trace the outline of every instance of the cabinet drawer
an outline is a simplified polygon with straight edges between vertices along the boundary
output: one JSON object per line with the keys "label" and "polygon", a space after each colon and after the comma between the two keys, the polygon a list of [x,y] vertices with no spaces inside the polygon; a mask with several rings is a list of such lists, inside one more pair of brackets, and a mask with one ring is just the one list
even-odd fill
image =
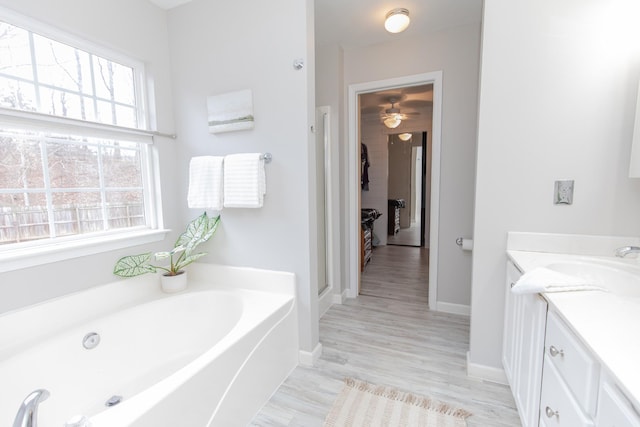
{"label": "cabinet drawer", "polygon": [[545,353],[544,362],[542,389],[540,404],[540,424],[549,427],[594,427],[593,420],[584,413],[569,390],[566,384],[562,379],[559,372],[556,368],[549,355]]}
{"label": "cabinet drawer", "polygon": [[597,392],[599,377],[599,366],[579,341],[574,337],[572,333],[560,318],[554,312],[549,312],[548,319],[545,346],[545,371],[547,360],[555,367],[577,400],[582,403],[583,410],[591,416],[595,416]]}
{"label": "cabinet drawer", "polygon": [[598,398],[598,407],[596,421],[598,427],[640,427],[640,416],[635,411],[624,395],[618,391],[615,387],[608,383],[603,381]]}

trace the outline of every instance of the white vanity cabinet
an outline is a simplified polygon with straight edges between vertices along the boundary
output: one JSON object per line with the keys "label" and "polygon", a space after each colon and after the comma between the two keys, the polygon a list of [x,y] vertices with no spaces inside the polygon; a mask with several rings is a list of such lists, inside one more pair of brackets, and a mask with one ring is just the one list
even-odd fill
{"label": "white vanity cabinet", "polygon": [[640,427],[640,416],[626,397],[611,380],[603,376],[598,397],[598,403],[596,421],[597,427]]}
{"label": "white vanity cabinet", "polygon": [[515,295],[511,292],[511,288],[521,275],[513,263],[507,262],[507,283],[505,299],[505,329],[503,339],[503,365],[524,427],[531,427],[538,426],[540,396],[542,373],[547,305],[544,299],[538,294]]}
{"label": "white vanity cabinet", "polygon": [[[504,331],[502,359],[506,376],[510,385],[523,427],[640,427],[640,409],[637,393],[634,398],[623,384],[619,366],[616,376],[611,369],[613,365],[605,361],[620,360],[611,357],[611,353],[600,352],[586,341],[575,325],[589,315],[579,304],[585,300],[568,295],[548,294],[544,297],[538,294],[515,294],[510,290],[522,274],[510,260],[507,264],[507,283],[505,297]],[[638,375],[635,369],[630,375]]]}
{"label": "white vanity cabinet", "polygon": [[590,353],[586,350],[555,312],[548,311],[542,386],[542,391],[540,399],[540,424],[545,426],[590,427],[594,426],[593,418],[596,411],[596,402],[598,391],[599,365]]}

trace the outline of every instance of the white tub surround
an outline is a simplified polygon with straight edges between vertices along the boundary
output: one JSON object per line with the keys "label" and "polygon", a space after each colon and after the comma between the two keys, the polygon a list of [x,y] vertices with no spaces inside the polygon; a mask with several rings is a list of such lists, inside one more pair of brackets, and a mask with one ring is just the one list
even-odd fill
{"label": "white tub surround", "polygon": [[[298,363],[298,337],[294,274],[288,273],[195,263],[188,267],[189,285],[186,291],[171,296],[162,292],[155,274],[122,280],[5,314],[0,317],[0,420],[0,425],[11,425],[23,398],[34,389],[48,389],[52,396],[40,404],[38,417],[41,425],[59,425],[79,414],[89,416],[93,427],[185,425],[202,426],[245,426]],[[83,348],[83,337],[90,332],[98,333],[102,339],[94,349]],[[114,395],[122,395],[122,402],[108,409],[104,403]]]}
{"label": "white tub surround", "polygon": [[[540,294],[548,305],[548,323],[552,318],[559,318],[561,326],[565,323],[569,330],[596,365],[594,397],[583,399],[585,414],[595,420],[595,425],[602,425],[597,422],[596,399],[612,384],[619,389],[636,412],[640,411],[640,376],[637,371],[640,358],[640,341],[633,331],[640,323],[640,260],[633,255],[623,258],[615,257],[615,249],[628,245],[640,246],[640,239],[633,237],[621,237],[519,233],[508,233],[507,254],[509,259],[522,274],[539,267],[544,267],[585,278],[607,289],[606,291],[590,290],[567,292],[549,292]],[[545,354],[544,377],[556,368],[547,368],[548,361],[557,362],[565,357],[554,357],[548,350]],[[547,341],[551,340],[549,336],[552,324],[547,324]],[[548,418],[544,413],[545,408],[541,408],[541,418]],[[566,380],[570,387],[572,381]]]}

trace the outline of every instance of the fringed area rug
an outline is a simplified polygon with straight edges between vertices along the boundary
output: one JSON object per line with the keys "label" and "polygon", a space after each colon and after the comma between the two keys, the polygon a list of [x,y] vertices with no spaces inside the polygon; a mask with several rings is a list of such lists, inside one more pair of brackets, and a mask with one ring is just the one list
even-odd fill
{"label": "fringed area rug", "polygon": [[336,400],[324,423],[324,427],[362,427],[366,426],[379,427],[463,427],[467,425],[465,419],[470,413],[462,409],[456,409],[445,403],[434,401],[429,398],[417,396],[388,387],[374,385],[351,378],[345,378],[345,385]]}

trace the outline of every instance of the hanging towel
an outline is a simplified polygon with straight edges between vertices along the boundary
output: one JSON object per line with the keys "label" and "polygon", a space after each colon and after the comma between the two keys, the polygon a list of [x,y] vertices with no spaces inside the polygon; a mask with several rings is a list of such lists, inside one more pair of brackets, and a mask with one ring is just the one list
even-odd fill
{"label": "hanging towel", "polygon": [[202,208],[215,210],[219,211],[223,209],[223,157],[209,156],[193,157],[190,162],[189,177],[188,202],[189,208]]}
{"label": "hanging towel", "polygon": [[513,293],[517,294],[570,291],[593,290],[606,290],[597,285],[597,280],[590,281],[579,277],[554,271],[544,267],[539,267],[531,270],[522,275],[511,289]]}
{"label": "hanging towel", "polygon": [[224,163],[224,207],[231,208],[259,208],[263,206],[263,202],[266,191],[266,183],[264,165],[264,160],[260,153],[249,153],[245,154],[235,154],[226,156]]}

